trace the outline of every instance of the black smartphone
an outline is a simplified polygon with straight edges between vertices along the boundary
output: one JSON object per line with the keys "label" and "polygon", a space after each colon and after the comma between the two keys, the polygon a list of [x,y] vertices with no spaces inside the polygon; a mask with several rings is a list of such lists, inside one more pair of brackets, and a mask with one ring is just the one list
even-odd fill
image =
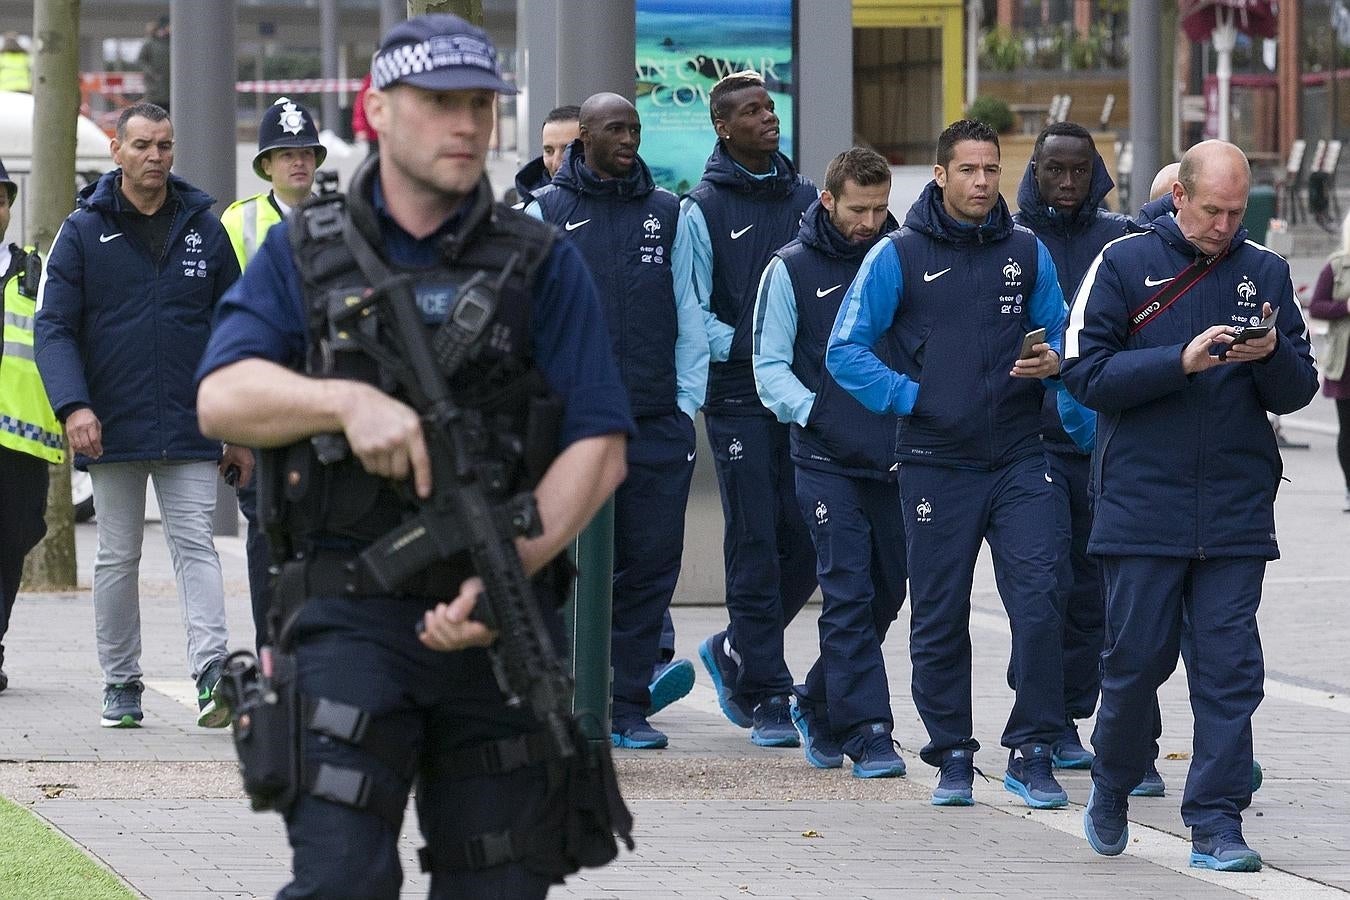
{"label": "black smartphone", "polygon": [[237,488],[242,474],[241,469],[236,465],[229,465],[223,474],[224,481],[231,487]]}
{"label": "black smartphone", "polygon": [[1018,358],[1023,359],[1033,358],[1037,355],[1033,348],[1038,344],[1045,342],[1046,331],[1045,328],[1038,328],[1026,334],[1023,338]]}
{"label": "black smartphone", "polygon": [[1275,309],[1256,326],[1246,326],[1238,330],[1234,338],[1233,344],[1239,344],[1263,337],[1269,333],[1273,326],[1279,310]]}

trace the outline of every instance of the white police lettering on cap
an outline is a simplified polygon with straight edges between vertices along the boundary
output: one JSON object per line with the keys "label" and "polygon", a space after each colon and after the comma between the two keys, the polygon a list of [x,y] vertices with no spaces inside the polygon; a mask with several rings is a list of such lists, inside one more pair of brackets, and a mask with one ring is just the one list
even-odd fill
{"label": "white police lettering on cap", "polygon": [[497,74],[495,54],[490,44],[474,36],[473,35],[440,35],[419,43],[401,45],[377,56],[372,65],[372,84],[377,90],[410,75],[450,68],[468,67],[481,69],[493,75]]}

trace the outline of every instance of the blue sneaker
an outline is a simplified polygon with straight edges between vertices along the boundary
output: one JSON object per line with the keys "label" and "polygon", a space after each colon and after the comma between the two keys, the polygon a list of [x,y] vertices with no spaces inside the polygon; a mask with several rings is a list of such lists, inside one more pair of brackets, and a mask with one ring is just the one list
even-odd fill
{"label": "blue sneaker", "polygon": [[1253,759],[1252,768],[1251,789],[1254,794],[1261,786],[1263,782],[1263,770],[1259,762]]}
{"label": "blue sneaker", "polygon": [[1130,792],[1130,796],[1143,797],[1161,797],[1165,795],[1165,783],[1157,768],[1155,763],[1150,763],[1147,771],[1137,786]]}
{"label": "blue sneaker", "polygon": [[1037,809],[1061,808],[1068,804],[1067,794],[1054,777],[1052,771],[1052,752],[1046,744],[1028,744],[1011,753],[1004,781],[1005,789],[1021,797],[1029,807]]}
{"label": "blue sneaker", "polygon": [[144,689],[142,683],[138,681],[106,685],[104,690],[101,726],[109,728],[140,728],[143,717],[141,698]]}
{"label": "blue sneaker", "polygon": [[792,721],[788,695],[779,695],[766,698],[755,707],[750,740],[754,744],[764,747],[797,747],[800,743],[797,732]]}
{"label": "blue sneaker", "polygon": [[628,749],[658,749],[665,748],[669,742],[667,736],[650,725],[643,716],[629,715],[616,718],[611,729],[611,739],[614,747]]}
{"label": "blue sneaker", "polygon": [[1085,748],[1082,743],[1076,726],[1070,722],[1059,740],[1053,746],[1053,763],[1055,768],[1077,770],[1090,768],[1094,758],[1093,753]]}
{"label": "blue sneaker", "polygon": [[939,783],[932,793],[931,804],[935,806],[973,806],[973,782],[974,774],[973,757],[969,751],[964,749],[952,749],[943,752],[939,769]]}
{"label": "blue sneaker", "polygon": [[1206,838],[1196,837],[1193,841],[1193,847],[1189,862],[1190,867],[1230,872],[1256,872],[1261,870],[1263,863],[1260,854],[1247,846],[1240,831],[1234,829]]}
{"label": "blue sneaker", "polygon": [[689,694],[695,681],[695,670],[692,662],[687,659],[674,659],[657,666],[649,686],[650,702],[646,714],[650,716]]}
{"label": "blue sneaker", "polygon": [[1128,797],[1102,790],[1094,781],[1090,791],[1083,819],[1085,835],[1091,847],[1101,855],[1112,856],[1121,854],[1128,843]]}
{"label": "blue sneaker", "polygon": [[808,704],[803,704],[799,698],[795,698],[791,708],[791,715],[793,724],[800,735],[804,755],[807,761],[816,768],[829,769],[842,767],[843,753],[841,744],[828,734],[822,722]]}
{"label": "blue sneaker", "polygon": [[859,729],[845,744],[845,751],[853,761],[852,774],[858,778],[874,778],[901,777],[906,774],[906,766],[903,760],[895,751],[895,743],[888,727],[883,722],[874,722]]}
{"label": "blue sneaker", "polygon": [[726,637],[726,631],[721,631],[710,636],[701,643],[699,649],[699,656],[709,674],[717,694],[719,705],[724,714],[735,725],[742,728],[750,728],[753,723],[753,713],[741,699],[736,697],[733,692],[739,666],[724,652],[723,643]]}

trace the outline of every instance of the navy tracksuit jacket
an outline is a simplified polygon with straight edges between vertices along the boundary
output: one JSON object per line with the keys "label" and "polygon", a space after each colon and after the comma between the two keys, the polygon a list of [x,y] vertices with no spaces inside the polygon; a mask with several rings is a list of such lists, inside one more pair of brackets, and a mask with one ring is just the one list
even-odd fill
{"label": "navy tracksuit jacket", "polygon": [[[1186,663],[1195,721],[1192,760],[1182,806],[1183,819],[1198,838],[1238,827],[1251,795],[1251,716],[1262,699],[1264,670],[1255,618],[1266,561],[1278,558],[1273,506],[1283,467],[1267,413],[1285,414],[1305,406],[1317,391],[1317,377],[1286,261],[1238,231],[1222,259],[1190,290],[1137,327],[1130,324],[1171,279],[1204,255],[1183,237],[1176,218],[1163,214],[1146,230],[1108,245],[1086,275],[1066,339],[1064,381],[1077,398],[1098,411],[1098,433],[1092,464],[1094,519],[1088,551],[1101,557],[1108,592],[1101,706],[1094,735],[1093,780],[1106,790],[1125,793],[1138,783],[1148,763],[1153,698],[1182,655]],[[1231,364],[1188,375],[1181,366],[1182,349],[1212,324],[1240,325],[1258,321],[1265,302],[1278,310],[1276,349],[1261,362]]]}
{"label": "navy tracksuit jacket", "polygon": [[803,213],[818,196],[814,184],[799,175],[787,156],[775,153],[773,174],[759,179],[736,164],[718,142],[707,162],[702,180],[687,196],[703,218],[713,262],[709,304],[712,315],[735,331],[727,359],[711,363],[704,415],[720,488],[725,523],[724,554],[730,642],[741,658],[734,692],[748,705],[792,692],[792,677],[783,658],[783,630],[816,589],[814,553],[797,505],[787,429],[767,414],[756,393],[751,360],[752,315],[759,281],[766,263],[776,250],[796,237]]}
{"label": "navy tracksuit jacket", "polygon": [[867,724],[880,722],[893,729],[888,680],[880,645],[903,602],[905,589],[904,530],[895,492],[895,415],[872,413],[839,386],[824,368],[825,350],[837,310],[867,251],[897,225],[892,218],[873,240],[851,243],[832,224],[829,213],[818,201],[806,212],[797,239],[778,251],[766,270],[755,312],[754,357],[756,381],[761,399],[791,429],[791,456],[796,469],[796,494],[816,548],[816,572],[824,600],[819,620],[820,656],[797,691],[799,703],[813,706],[819,721],[857,757]]}
{"label": "navy tracksuit jacket", "polygon": [[[999,590],[1011,621],[1017,694],[1001,743],[1008,747],[1052,743],[1063,730],[1061,623],[1055,580],[1054,508],[1039,439],[1042,385],[1008,375],[1026,332],[1044,326],[1050,347],[1059,349],[1065,310],[1052,259],[1030,231],[1015,225],[1001,198],[985,224],[959,224],[944,211],[941,189],[932,181],[906,215],[905,226],[869,251],[835,323],[826,359],[830,374],[869,409],[899,413],[900,490],[906,531],[912,622],[910,641],[914,700],[931,738],[920,756],[934,766],[949,749],[977,750],[971,713],[971,647],[968,620],[973,570],[981,541],[990,542]],[[871,348],[885,334],[898,344],[895,366],[887,366]]]}
{"label": "navy tracksuit jacket", "polygon": [[[1091,522],[1088,484],[1090,450],[1082,450],[1065,432],[1059,410],[1061,392],[1047,391],[1042,408],[1042,438],[1057,504],[1060,539],[1058,582],[1064,613],[1064,677],[1066,717],[1070,722],[1092,716],[1100,690],[1100,657],[1104,644],[1104,603],[1098,566],[1086,551]],[[1099,154],[1095,154],[1088,194],[1075,214],[1067,217],[1045,203],[1039,191],[1033,162],[1028,163],[1018,193],[1019,210],[1013,221],[1032,229],[1054,259],[1062,294],[1070,304],[1081,279],[1103,246],[1131,230],[1129,218],[1100,208],[1114,184]]]}
{"label": "navy tracksuit jacket", "polygon": [[552,182],[532,193],[544,220],[558,226],[580,250],[596,282],[614,352],[637,425],[637,435],[627,446],[628,475],[615,494],[614,565],[611,643],[613,714],[615,722],[644,715],[651,702],[649,684],[661,654],[662,632],[681,567],[684,538],[684,517],[694,465],[695,435],[691,416],[678,407],[676,344],[679,332],[672,268],[679,213],[679,198],[656,185],[640,156],[626,179],[601,179],[586,165],[581,141],[572,141]]}

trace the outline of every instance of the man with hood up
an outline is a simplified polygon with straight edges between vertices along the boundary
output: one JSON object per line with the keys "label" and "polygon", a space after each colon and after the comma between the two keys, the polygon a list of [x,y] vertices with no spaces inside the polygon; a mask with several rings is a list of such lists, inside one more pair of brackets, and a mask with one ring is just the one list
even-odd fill
{"label": "man with hood up", "polygon": [[[1091,767],[1092,755],[1081,743],[1075,722],[1092,716],[1100,686],[1100,656],[1104,643],[1104,603],[1097,563],[1086,554],[1091,523],[1088,482],[1095,415],[1080,408],[1070,424],[1084,426],[1071,436],[1060,413],[1060,405],[1075,402],[1062,391],[1047,391],[1042,408],[1042,436],[1059,516],[1058,584],[1064,616],[1064,661],[1065,723],[1062,737],[1053,744],[1053,760],[1056,767],[1078,769]],[[1092,261],[1105,245],[1129,231],[1130,219],[1102,208],[1102,201],[1115,186],[1088,130],[1074,122],[1056,122],[1047,127],[1038,137],[1018,192],[1019,211],[1013,221],[1030,229],[1051,253],[1064,297],[1071,298]]]}
{"label": "man with hood up", "polygon": [[627,447],[627,477],[615,494],[614,569],[611,645],[613,707],[611,737],[616,747],[642,750],[667,746],[668,736],[651,726],[646,717],[691,690],[695,674],[690,660],[662,660],[663,627],[680,571],[684,538],[684,514],[691,482],[696,445],[693,418],[703,401],[707,382],[708,342],[701,310],[693,293],[689,244],[675,195],[656,186],[640,155],[641,125],[634,105],[615,93],[598,93],[584,101],[579,114],[580,138],[568,145],[551,184],[537,190],[525,213],[556,225],[580,249],[597,284],[616,360],[637,424],[637,434]]}
{"label": "man with hood up", "polygon": [[691,231],[695,291],[705,311],[712,359],[704,417],[719,483],[725,521],[724,550],[728,628],[704,639],[698,652],[716,688],[721,710],[734,725],[751,729],[750,741],[760,746],[793,747],[799,744],[789,709],[794,680],[784,659],[783,631],[816,588],[814,551],[797,503],[787,427],[775,420],[757,396],[752,369],[752,316],[760,275],[772,254],[796,236],[804,211],[816,200],[817,190],[779,149],[780,123],[762,77],[750,71],[725,76],[709,95],[710,113],[718,139],[700,182],[681,203]]}
{"label": "man with hood up", "polygon": [[[1057,375],[1065,309],[1053,259],[1031,231],[1016,225],[999,193],[1000,153],[997,134],[984,123],[961,119],[939,136],[933,179],[911,208],[902,227],[869,251],[836,318],[826,357],[829,373],[870,411],[901,416],[897,438],[912,614],[910,642],[914,701],[930,737],[919,756],[941,772],[932,804],[963,807],[973,803],[973,756],[980,746],[973,736],[969,615],[973,573],[981,542],[990,543],[998,587],[1012,626],[1015,698],[1001,741],[1011,751],[1003,785],[1033,808],[1063,807],[1068,797],[1052,774],[1052,745],[1063,733],[1062,623],[1055,577],[1055,505],[1039,436],[1042,381]],[[883,338],[897,343],[889,365],[874,349]]]}
{"label": "man with hood up", "polygon": [[859,778],[899,777],[907,770],[891,739],[894,722],[881,644],[905,597],[904,530],[895,492],[895,415],[869,412],[837,384],[824,367],[826,345],[839,305],[869,249],[898,226],[887,210],[892,175],[884,156],[857,146],[838,155],[826,168],[825,191],[806,213],[796,239],[777,251],[762,275],[754,319],[754,365],[756,384],[762,401],[791,431],[791,451],[800,508],[810,528],[817,556],[817,573],[824,601],[819,619],[820,657],[795,692],[793,715],[807,761],[817,768],[841,768],[844,754],[853,759],[852,774]]}

